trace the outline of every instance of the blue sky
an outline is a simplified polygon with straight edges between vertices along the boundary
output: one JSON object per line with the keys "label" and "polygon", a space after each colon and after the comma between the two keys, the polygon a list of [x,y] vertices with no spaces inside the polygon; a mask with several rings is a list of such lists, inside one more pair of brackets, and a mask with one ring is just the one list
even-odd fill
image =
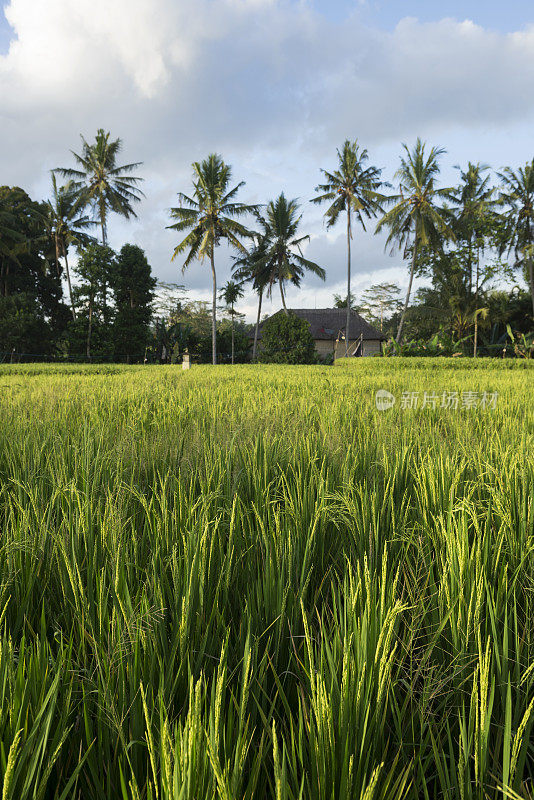
{"label": "blue sky", "polygon": [[386,29],[393,29],[401,18],[412,16],[422,21],[435,21],[449,16],[458,20],[470,19],[481,26],[503,32],[515,31],[534,21],[534,6],[529,0],[508,0],[504,3],[497,0],[460,0],[439,2],[439,0],[365,0],[361,2],[354,0],[315,0],[314,5],[325,17],[340,21],[356,11],[367,23]]}
{"label": "blue sky", "polygon": [[0,15],[0,52],[6,52],[10,41],[13,35],[13,30],[9,25],[5,17],[3,9]]}
{"label": "blue sky", "polygon": [[[441,185],[449,185],[458,177],[453,165],[479,160],[497,169],[506,164],[516,166],[534,157],[534,4],[518,0],[479,2],[299,0],[118,0],[11,0],[0,23],[0,183],[21,185],[34,197],[43,198],[49,190],[49,169],[70,163],[70,149],[78,149],[81,132],[89,139],[102,126],[124,141],[124,161],[143,161],[145,198],[135,221],[112,220],[110,234],[113,247],[130,240],[145,248],[157,277],[185,283],[194,298],[207,299],[211,293],[206,265],[194,264],[184,276],[170,258],[176,239],[165,227],[177,191],[190,188],[191,162],[217,150],[233,167],[236,180],[246,179],[242,200],[264,203],[282,191],[302,202],[302,232],[311,234],[307,255],[327,269],[327,282],[311,279],[287,298],[295,307],[331,305],[333,294],[345,290],[345,246],[343,229],[324,230],[322,210],[308,203],[320,178],[320,167],[334,168],[336,148],[347,138],[357,138],[369,151],[372,162],[384,168],[384,178],[392,182],[403,142],[410,144],[419,136],[448,150],[442,160]],[[385,279],[406,286],[407,270],[400,253],[389,255],[371,227],[367,234],[357,230],[353,244],[355,293]],[[217,259],[220,283],[230,277],[230,256],[222,247]],[[248,294],[243,306],[250,319],[254,314],[254,297]],[[266,311],[280,307],[277,296]]]}
{"label": "blue sky", "polygon": [[[434,21],[447,17],[452,17],[458,20],[470,19],[481,26],[503,32],[512,32],[534,22],[534,5],[528,0],[509,0],[502,2],[495,0],[457,0],[440,3],[430,0],[365,0],[361,3],[356,0],[315,0],[312,4],[325,18],[335,21],[342,21],[350,15],[356,13],[368,24],[389,30],[393,29],[401,18],[412,16],[422,21]],[[13,35],[13,30],[2,13],[0,17],[0,52],[5,52]]]}

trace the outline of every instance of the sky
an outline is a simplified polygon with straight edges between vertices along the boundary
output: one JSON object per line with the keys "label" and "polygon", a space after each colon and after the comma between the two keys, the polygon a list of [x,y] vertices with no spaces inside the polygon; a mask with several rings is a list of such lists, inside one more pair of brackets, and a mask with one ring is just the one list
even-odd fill
{"label": "sky", "polygon": [[[301,233],[311,235],[304,254],[327,269],[326,282],[312,276],[287,294],[290,307],[331,307],[334,293],[345,293],[346,247],[344,226],[325,229],[322,208],[309,204],[323,168],[334,169],[337,149],[346,138],[357,139],[369,152],[370,162],[383,169],[383,178],[393,184],[403,142],[411,147],[417,137],[445,148],[440,178],[443,186],[451,186],[468,160],[484,162],[496,170],[507,164],[515,167],[534,157],[534,4],[529,0],[456,0],[194,0],[12,0],[0,15],[0,184],[20,185],[36,200],[48,196],[51,168],[73,164],[70,150],[80,152],[80,134],[90,141],[101,126],[123,140],[123,162],[139,161],[145,196],[134,220],[111,219],[110,244],[118,249],[127,240],[144,248],[157,278],[186,285],[191,299],[211,298],[210,265],[195,262],[183,275],[180,261],[170,262],[177,235],[166,229],[177,192],[190,190],[192,162],[216,151],[232,166],[234,181],[247,181],[239,196],[243,202],[265,203],[283,191],[301,202]],[[372,284],[389,280],[406,287],[408,270],[400,252],[391,253],[370,224],[367,231],[355,230],[353,245],[353,288],[357,296]],[[216,258],[219,286],[231,276],[231,253],[221,245]],[[250,320],[255,314],[255,296],[247,291],[240,308]],[[276,292],[264,311],[270,312],[281,307]]]}

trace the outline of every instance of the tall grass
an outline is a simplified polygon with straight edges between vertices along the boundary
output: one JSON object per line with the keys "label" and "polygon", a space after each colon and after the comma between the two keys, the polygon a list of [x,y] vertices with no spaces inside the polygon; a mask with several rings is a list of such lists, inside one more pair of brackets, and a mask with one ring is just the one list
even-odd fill
{"label": "tall grass", "polygon": [[[0,367],[0,773],[3,799],[184,800],[250,798],[284,800],[354,800],[528,798],[532,797],[534,698],[534,370],[524,362],[417,360],[363,359],[341,368],[199,367],[185,373],[175,367]],[[373,393],[381,387],[390,391],[498,391],[497,409],[432,408],[376,410]]]}

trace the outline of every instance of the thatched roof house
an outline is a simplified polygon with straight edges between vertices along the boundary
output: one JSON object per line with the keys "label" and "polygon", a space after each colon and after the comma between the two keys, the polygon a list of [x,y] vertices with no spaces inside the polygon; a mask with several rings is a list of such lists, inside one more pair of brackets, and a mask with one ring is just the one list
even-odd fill
{"label": "thatched roof house", "polygon": [[[346,308],[327,308],[325,309],[291,309],[292,312],[309,323],[318,355],[323,357],[330,354],[334,354],[338,357],[343,357],[345,353],[345,343],[344,338],[347,312]],[[381,342],[386,340],[385,336],[370,324],[355,311],[351,309],[350,336],[350,342],[349,353],[359,356],[366,356],[381,353]],[[261,345],[263,324],[268,320],[264,320],[259,326],[258,341]],[[253,328],[249,335],[251,339],[255,338]],[[277,314],[286,313],[281,309]],[[336,342],[338,342],[336,355]]]}

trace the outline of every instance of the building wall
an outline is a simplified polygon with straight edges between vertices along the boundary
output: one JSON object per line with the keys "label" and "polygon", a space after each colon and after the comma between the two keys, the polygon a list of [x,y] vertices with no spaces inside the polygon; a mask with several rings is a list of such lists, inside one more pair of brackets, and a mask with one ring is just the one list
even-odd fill
{"label": "building wall", "polygon": [[[362,345],[362,356],[369,356],[376,355],[381,353],[381,341],[377,339],[376,340],[372,339],[366,340],[364,338]],[[321,342],[318,340],[315,341],[317,351],[320,355],[333,351],[330,342]],[[345,356],[345,341],[340,341],[337,348],[336,358],[341,358]],[[330,349],[325,350],[319,349],[319,345],[329,345]],[[352,348],[356,345],[356,340],[350,342],[350,347]]]}
{"label": "building wall", "polygon": [[[340,340],[337,347],[337,352],[335,352],[336,340],[321,340],[314,340],[316,351],[320,358],[324,358],[328,355],[335,355],[336,358],[342,358],[345,354],[345,340]],[[380,340],[363,340],[363,356],[371,356],[381,353],[381,344]],[[352,349],[356,343],[356,340],[352,340],[350,344]],[[258,347],[261,351],[261,340]],[[252,339],[250,346],[252,349]]]}
{"label": "building wall", "polygon": [[[315,347],[317,354],[321,357],[334,353],[335,341],[323,340],[319,340],[315,339]],[[340,349],[338,346],[338,350]]]}
{"label": "building wall", "polygon": [[381,340],[363,340],[363,356],[369,356],[376,355],[381,353]]}

